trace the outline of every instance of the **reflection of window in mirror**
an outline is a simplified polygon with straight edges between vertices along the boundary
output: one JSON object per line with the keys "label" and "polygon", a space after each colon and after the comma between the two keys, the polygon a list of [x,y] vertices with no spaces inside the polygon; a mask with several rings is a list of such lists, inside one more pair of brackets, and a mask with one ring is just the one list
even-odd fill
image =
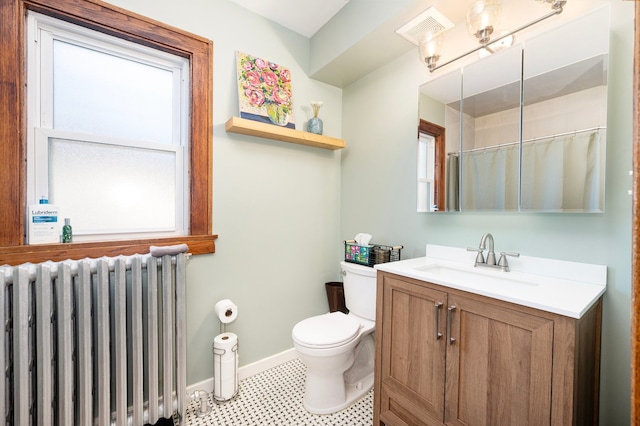
{"label": "reflection of window in mirror", "polygon": [[418,130],[418,159],[417,182],[417,212],[424,212],[445,210],[445,180],[444,176],[445,146],[445,128],[421,119]]}

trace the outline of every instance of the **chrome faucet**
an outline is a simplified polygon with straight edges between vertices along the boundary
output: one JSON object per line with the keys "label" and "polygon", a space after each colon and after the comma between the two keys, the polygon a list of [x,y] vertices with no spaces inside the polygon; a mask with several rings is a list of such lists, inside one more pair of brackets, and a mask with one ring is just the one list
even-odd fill
{"label": "chrome faucet", "polygon": [[[482,266],[485,267],[498,268],[505,272],[509,272],[509,268],[507,260],[507,256],[519,257],[519,253],[507,252],[500,252],[500,257],[497,263],[496,262],[494,247],[494,239],[491,233],[485,233],[482,237],[478,248],[467,248],[468,251],[476,251],[477,255],[475,261],[474,267]],[[483,253],[486,248],[487,239],[489,243],[486,261]]]}
{"label": "chrome faucet", "polygon": [[[484,263],[488,266],[496,265],[496,262],[494,248],[494,239],[491,233],[485,233],[482,237],[480,242],[479,249],[483,251],[486,247],[486,241],[489,241],[488,253],[486,259]],[[477,260],[476,265],[477,267]]]}

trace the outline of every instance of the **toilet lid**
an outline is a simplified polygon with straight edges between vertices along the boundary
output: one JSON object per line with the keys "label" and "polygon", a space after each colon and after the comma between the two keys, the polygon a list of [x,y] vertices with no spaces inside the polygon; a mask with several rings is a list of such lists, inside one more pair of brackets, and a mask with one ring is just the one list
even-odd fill
{"label": "toilet lid", "polygon": [[293,337],[298,343],[308,347],[328,348],[342,345],[349,342],[357,337],[360,327],[359,323],[341,312],[335,312],[328,314],[316,316],[304,320],[295,325],[292,332]]}

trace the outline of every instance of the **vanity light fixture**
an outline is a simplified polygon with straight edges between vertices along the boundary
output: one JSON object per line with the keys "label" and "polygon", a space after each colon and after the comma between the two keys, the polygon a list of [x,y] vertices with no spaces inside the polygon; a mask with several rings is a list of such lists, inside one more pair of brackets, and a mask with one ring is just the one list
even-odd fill
{"label": "vanity light fixture", "polygon": [[396,33],[417,46],[420,54],[420,62],[424,61],[430,69],[435,66],[440,57],[443,39],[443,34],[447,29],[455,28],[453,23],[432,5],[425,10],[398,29],[397,28]]}
{"label": "vanity light fixture", "polygon": [[495,25],[499,21],[501,9],[501,4],[499,0],[479,0],[474,3],[471,9],[467,12],[466,21],[469,32],[478,39],[480,44],[487,45],[491,39],[491,35],[494,31]]}
{"label": "vanity light fixture", "polygon": [[419,41],[419,50],[420,58],[423,59],[429,70],[432,71],[436,66],[438,60],[439,60],[442,49],[444,34],[442,31],[428,31]]}
{"label": "vanity light fixture", "polygon": [[481,45],[438,66],[437,62],[440,58],[444,32],[434,34],[426,33],[419,43],[419,51],[421,60],[425,63],[429,71],[432,72],[477,51],[481,51],[481,56],[485,56],[503,48],[509,47],[513,43],[514,35],[519,32],[562,12],[567,0],[534,0],[551,5],[552,11],[514,30],[501,32],[493,41],[491,37],[495,30],[495,26],[499,19],[501,7],[500,0],[480,0],[475,2],[467,14],[467,27],[470,33],[477,38]]}

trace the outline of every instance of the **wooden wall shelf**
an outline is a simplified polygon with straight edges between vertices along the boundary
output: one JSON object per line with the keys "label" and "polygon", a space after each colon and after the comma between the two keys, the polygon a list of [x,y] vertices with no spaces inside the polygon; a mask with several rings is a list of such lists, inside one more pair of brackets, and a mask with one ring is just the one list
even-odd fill
{"label": "wooden wall shelf", "polygon": [[225,128],[227,132],[236,133],[260,137],[292,143],[332,150],[344,148],[346,144],[344,140],[283,127],[237,117],[232,117],[226,123]]}

